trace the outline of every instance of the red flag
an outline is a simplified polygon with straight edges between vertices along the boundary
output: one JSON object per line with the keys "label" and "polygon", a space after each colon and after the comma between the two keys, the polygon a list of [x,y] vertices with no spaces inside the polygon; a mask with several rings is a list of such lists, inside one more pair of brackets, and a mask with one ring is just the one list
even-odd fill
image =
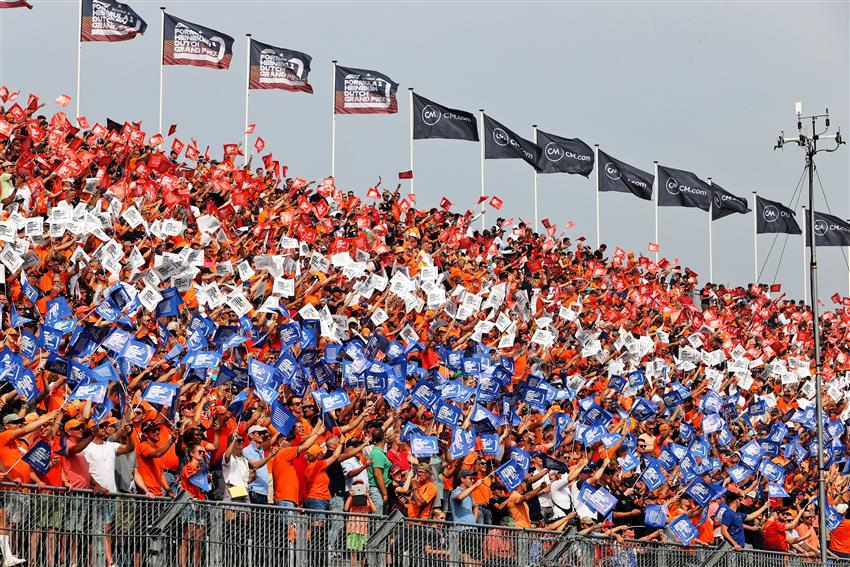
{"label": "red flag", "polygon": [[448,211],[451,207],[453,204],[449,199],[444,196],[441,200],[439,204],[441,209]]}
{"label": "red flag", "polygon": [[660,246],[656,243],[654,243],[650,242],[648,248],[649,252],[658,253],[660,249]]}
{"label": "red flag", "polygon": [[841,298],[840,294],[836,293],[831,296],[831,300],[832,300],[834,304],[840,304],[841,302]]}
{"label": "red flag", "polygon": [[410,202],[412,204],[416,204],[416,195],[413,193],[408,193],[407,198]]}
{"label": "red flag", "polygon": [[185,146],[186,145],[177,138],[174,138],[173,143],[172,141],[171,151],[179,155]]}
{"label": "red flag", "polygon": [[497,197],[493,196],[490,201],[490,204],[494,209],[499,210],[503,205],[503,201]]}
{"label": "red flag", "polygon": [[168,134],[166,135],[170,136],[174,134],[175,133],[177,128],[177,124],[173,124],[169,127]]}
{"label": "red flag", "polygon": [[154,146],[156,146],[162,144],[164,139],[162,135],[161,134],[157,134],[150,137],[149,141],[149,145]]}
{"label": "red flag", "polygon": [[257,137],[255,141],[254,147],[257,153],[261,153],[264,148],[265,148],[265,143],[263,139],[261,137]]}
{"label": "red flag", "polygon": [[231,144],[223,144],[224,157],[232,157],[238,155],[244,155],[239,148],[240,147],[236,144],[229,143]]}
{"label": "red flag", "polygon": [[567,220],[566,227],[568,229],[572,229],[575,225],[574,221],[570,220],[568,222]]}
{"label": "red flag", "polygon": [[35,110],[38,106],[39,98],[37,95],[30,93],[28,97],[27,106],[27,110]]}
{"label": "red flag", "polygon": [[8,109],[8,113],[10,113],[16,122],[23,122],[26,117],[26,113],[22,107],[18,104],[16,102],[13,106]]}
{"label": "red flag", "polygon": [[70,101],[71,101],[71,97],[65,94],[61,95],[55,99],[55,102],[61,106],[62,108],[67,107]]}
{"label": "red flag", "polygon": [[90,127],[88,120],[83,116],[81,116],[77,118],[78,125],[83,129],[88,130]]}
{"label": "red flag", "polygon": [[556,232],[556,225],[549,225],[551,226],[547,227],[547,234],[550,236],[554,236]]}
{"label": "red flag", "polygon": [[379,199],[380,197],[380,193],[377,188],[378,187],[370,187],[367,192],[367,197],[375,199]]}
{"label": "red flag", "polygon": [[772,292],[780,292],[781,290],[781,284],[772,284],[769,289],[771,293]]}
{"label": "red flag", "polygon": [[9,123],[4,120],[0,119],[0,137],[8,137],[14,132],[14,127]]}
{"label": "red flag", "polygon": [[197,161],[199,155],[199,151],[196,145],[191,145],[186,148],[185,156],[190,160]]}
{"label": "red flag", "polygon": [[410,203],[406,199],[402,199],[399,205],[399,207],[402,213],[406,213],[411,207]]}
{"label": "red flag", "polygon": [[398,175],[399,179],[413,179],[413,172],[412,170],[408,170],[406,171],[400,171]]}
{"label": "red flag", "polygon": [[256,124],[252,123],[253,124],[249,124],[245,132],[245,134],[250,135],[254,133],[256,126]]}
{"label": "red flag", "polygon": [[549,219],[547,218],[543,218],[545,219],[542,219],[541,223],[544,227],[548,229],[550,227],[551,223]]}
{"label": "red flag", "polygon": [[9,8],[18,8],[25,7],[28,9],[32,9],[33,6],[25,0],[10,0],[6,1],[0,1],[0,9]]}
{"label": "red flag", "polygon": [[479,205],[484,202],[490,197],[483,195],[477,200],[476,205]]}

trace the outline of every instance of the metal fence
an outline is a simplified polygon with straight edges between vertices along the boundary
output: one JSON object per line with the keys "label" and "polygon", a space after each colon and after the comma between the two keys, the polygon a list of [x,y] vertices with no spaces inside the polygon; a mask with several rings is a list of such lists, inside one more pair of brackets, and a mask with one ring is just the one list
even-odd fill
{"label": "metal fence", "polygon": [[185,495],[175,500],[142,498],[130,495],[99,496],[89,492],[26,491],[0,489],[0,551],[8,543],[15,556],[26,559],[28,565],[51,567],[77,566],[106,567],[422,567],[522,567],[527,566],[620,567],[809,567],[818,560],[794,555],[759,552],[734,552],[728,549],[661,545],[579,536],[568,533],[406,519],[398,515],[386,517],[300,510],[225,502],[192,501]]}

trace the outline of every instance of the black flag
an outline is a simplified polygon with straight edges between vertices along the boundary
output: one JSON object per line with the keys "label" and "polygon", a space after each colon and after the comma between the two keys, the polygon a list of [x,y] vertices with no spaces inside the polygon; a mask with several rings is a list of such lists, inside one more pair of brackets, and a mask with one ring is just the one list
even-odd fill
{"label": "black flag", "polygon": [[388,76],[380,72],[364,69],[348,68],[337,65],[335,79],[335,101],[334,110],[335,114],[395,114],[398,109],[396,95],[398,85]]}
{"label": "black flag", "polygon": [[756,195],[757,234],[774,233],[781,233],[799,235],[802,231],[794,218],[795,214],[793,210],[777,202],[771,201]]}
{"label": "black flag", "polygon": [[280,89],[290,91],[313,93],[313,88],[308,82],[308,76],[310,69],[311,57],[304,53],[272,46],[251,39],[250,44],[250,64],[249,89]]}
{"label": "black flag", "polygon": [[708,212],[711,207],[712,197],[711,186],[691,172],[666,167],[658,166],[659,184],[658,206],[696,207]]}
{"label": "black flag", "polygon": [[509,129],[488,116],[484,114],[485,155],[485,159],[522,159],[536,169],[541,151],[539,146],[517,135]]}
{"label": "black flag", "polygon": [[134,10],[127,5],[113,0],[82,0],[81,41],[123,41],[132,39],[145,32],[147,24]]}
{"label": "black flag", "polygon": [[727,191],[715,183],[712,183],[713,203],[711,210],[713,221],[735,213],[746,214],[750,212],[747,201]]}
{"label": "black flag", "polygon": [[650,174],[616,159],[599,150],[597,168],[598,190],[602,192],[618,192],[631,193],[644,200],[651,200],[654,176]]}
{"label": "black flag", "polygon": [[164,14],[163,43],[163,57],[162,64],[167,65],[186,65],[224,69],[228,69],[232,57],[234,38],[212,29],[177,18],[169,14]]}
{"label": "black flag", "polygon": [[413,139],[452,139],[474,141],[479,141],[478,129],[476,118],[472,113],[443,106],[436,103],[413,92]]}
{"label": "black flag", "polygon": [[[815,211],[814,214],[814,229],[817,246],[850,246],[850,222],[843,220],[836,216]],[[810,247],[810,232],[809,225],[811,214],[809,213],[807,217],[806,245]]]}
{"label": "black flag", "polygon": [[537,135],[537,144],[542,149],[538,163],[538,170],[542,173],[563,173],[578,174],[588,177],[593,170],[594,158],[592,149],[580,139],[570,139],[564,138],[538,130]]}

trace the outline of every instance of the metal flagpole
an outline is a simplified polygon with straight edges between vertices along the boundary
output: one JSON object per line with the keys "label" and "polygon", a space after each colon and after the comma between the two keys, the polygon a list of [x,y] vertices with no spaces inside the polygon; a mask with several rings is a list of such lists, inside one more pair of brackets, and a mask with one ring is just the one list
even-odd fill
{"label": "metal flagpole", "polygon": [[596,220],[596,230],[597,250],[601,244],[600,213],[599,184],[599,175],[600,173],[598,155],[599,145],[594,143],[594,163],[596,164],[595,187]]}
{"label": "metal flagpole", "polygon": [[162,125],[163,123],[163,92],[164,70],[163,57],[164,59],[164,27],[165,7],[160,7],[161,13],[161,42],[160,57],[160,81],[159,104],[159,114],[158,131],[161,135],[163,131]]}
{"label": "metal flagpole", "polygon": [[[414,117],[413,119],[414,106],[413,97],[414,91],[414,87],[409,87],[409,132],[410,136],[409,143],[409,168],[411,172],[413,176],[414,162]],[[410,177],[409,193],[414,193],[414,177]]]}
{"label": "metal flagpole", "polygon": [[[481,188],[481,197],[485,196],[485,175],[484,162],[485,158],[484,117],[484,109],[479,109],[479,120],[480,124],[479,128],[480,148],[480,166]],[[485,214],[484,208],[482,205],[482,215],[481,215],[482,231],[486,227]]]}
{"label": "metal flagpole", "polygon": [[244,158],[243,165],[247,165],[249,153],[248,145],[249,143],[249,136],[248,132],[249,124],[249,110],[250,88],[250,65],[252,34],[248,33],[246,36],[247,49],[246,64],[246,80],[245,103],[245,118],[244,141]]}
{"label": "metal flagpole", "polygon": [[754,190],[752,193],[753,197],[753,203],[752,207],[753,215],[753,238],[754,260],[754,274],[753,283],[758,284],[758,258],[757,235],[757,194]]}
{"label": "metal flagpole", "polygon": [[81,55],[82,41],[81,37],[82,33],[82,19],[83,7],[82,0],[79,0],[79,7],[78,30],[78,49],[77,66],[76,89],[76,117],[79,118],[80,114],[80,101],[81,79]]}
{"label": "metal flagpole", "polygon": [[[537,170],[533,168],[533,178],[534,200],[534,231],[537,232],[538,230],[538,176]],[[535,145],[537,145],[537,140],[538,136],[537,131],[538,131],[536,123],[535,125],[532,125],[533,129],[533,140]]]}
{"label": "metal flagpole", "polygon": [[[807,297],[808,281],[808,277],[806,261],[806,235],[805,232],[802,236],[802,253],[803,275],[803,300],[805,301]],[[807,222],[807,208],[803,205],[803,218],[804,222]]]}
{"label": "metal flagpole", "polygon": [[[655,228],[655,244],[660,250],[659,235],[659,216],[658,212],[659,192],[658,171],[658,162],[657,160],[653,162],[654,166],[654,186],[655,184],[654,192],[655,198],[654,202]],[[658,262],[659,252],[655,251],[655,261]]]}
{"label": "metal flagpole", "polygon": [[[709,261],[709,283],[714,283],[713,272],[713,229],[712,225],[713,219],[713,211],[714,201],[712,196],[708,213],[708,239]],[[708,176],[707,180],[710,187],[712,184],[712,178]]]}
{"label": "metal flagpole", "polygon": [[331,177],[335,177],[335,152],[336,130],[336,116],[335,109],[336,87],[337,60],[332,60],[333,68],[333,74],[331,86],[332,94],[332,144],[331,167]]}

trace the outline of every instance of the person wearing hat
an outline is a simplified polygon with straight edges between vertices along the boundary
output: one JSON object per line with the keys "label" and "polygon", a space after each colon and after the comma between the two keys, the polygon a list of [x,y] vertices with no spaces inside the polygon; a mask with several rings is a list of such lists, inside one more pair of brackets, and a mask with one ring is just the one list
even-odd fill
{"label": "person wearing hat", "polygon": [[437,494],[437,489],[432,480],[432,471],[429,465],[425,463],[419,463],[416,468],[416,473],[411,485],[410,496],[410,500],[407,512],[407,517],[426,519],[430,518],[433,507]]}
{"label": "person wearing hat", "polygon": [[176,434],[171,435],[164,442],[161,438],[163,426],[160,422],[154,419],[150,419],[143,422],[141,426],[141,442],[137,448],[137,469],[136,482],[142,493],[149,497],[174,496],[164,472],[162,458],[176,441]]}
{"label": "person wearing hat", "polygon": [[248,436],[250,443],[242,449],[244,455],[255,474],[253,479],[248,486],[248,493],[249,501],[254,504],[268,504],[268,488],[269,476],[266,457],[270,444],[270,438],[268,428],[262,425],[256,424],[248,428]]}
{"label": "person wearing hat", "polygon": [[753,521],[768,509],[769,505],[769,500],[760,508],[748,515],[737,511],[740,503],[740,494],[729,491],[724,494],[725,500],[725,506],[721,506],[718,511],[716,518],[721,526],[721,534],[724,539],[737,550],[745,549],[746,544],[744,533],[744,522]]}

